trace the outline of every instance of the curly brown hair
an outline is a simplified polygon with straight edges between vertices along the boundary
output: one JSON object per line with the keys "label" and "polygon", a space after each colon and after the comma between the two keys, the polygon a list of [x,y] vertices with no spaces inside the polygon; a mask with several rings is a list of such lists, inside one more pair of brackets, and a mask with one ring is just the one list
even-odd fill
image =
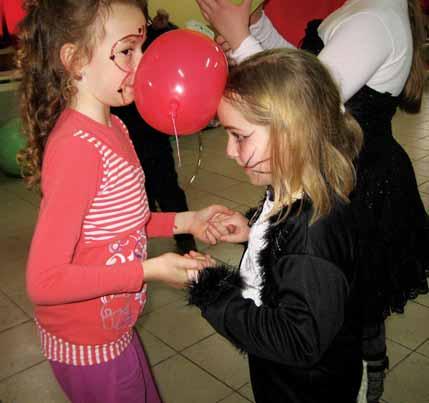
{"label": "curly brown hair", "polygon": [[20,25],[19,45],[17,56],[17,66],[23,76],[20,88],[20,101],[23,131],[27,138],[28,146],[18,154],[18,160],[21,166],[22,174],[28,185],[32,187],[39,184],[44,149],[49,135],[62,111],[68,106],[76,92],[72,81],[79,78],[72,71],[64,66],[60,58],[60,51],[64,44],[71,43],[77,47],[72,64],[84,57],[89,60],[98,35],[94,35],[98,18],[105,18],[108,14],[110,8],[113,3],[126,3],[135,5],[144,11],[147,2],[143,0],[31,0],[24,3],[26,15]]}

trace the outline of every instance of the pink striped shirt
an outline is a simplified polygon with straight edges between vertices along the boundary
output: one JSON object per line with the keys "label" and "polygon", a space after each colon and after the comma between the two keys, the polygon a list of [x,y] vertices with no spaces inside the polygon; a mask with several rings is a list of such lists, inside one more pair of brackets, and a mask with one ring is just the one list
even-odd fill
{"label": "pink striped shirt", "polygon": [[49,138],[45,151],[42,172],[42,188],[43,196],[38,220],[31,247],[27,268],[27,287],[30,298],[35,305],[35,314],[43,351],[48,359],[74,365],[91,365],[115,359],[131,341],[132,329],[146,302],[146,287],[143,281],[144,273],[141,262],[147,257],[147,236],[172,236],[175,213],[150,213],[144,186],[144,176],[126,129],[119,119],[112,115],[112,128],[102,125],[75,111],[68,109],[62,114]]}

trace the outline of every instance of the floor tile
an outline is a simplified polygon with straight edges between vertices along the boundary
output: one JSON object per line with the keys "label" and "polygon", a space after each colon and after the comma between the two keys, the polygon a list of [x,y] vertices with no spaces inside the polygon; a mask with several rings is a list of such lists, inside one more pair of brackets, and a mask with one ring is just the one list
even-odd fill
{"label": "floor tile", "polygon": [[28,322],[0,333],[0,355],[1,359],[0,372],[0,380],[10,376],[18,372],[28,368],[45,360],[40,351],[39,339],[36,332],[35,326],[33,322]]}
{"label": "floor tile", "polygon": [[180,164],[185,165],[196,165],[198,161],[197,146],[196,144],[195,149],[191,147],[186,148],[184,147],[180,147],[180,162],[179,160],[179,156],[177,152],[177,149],[174,145],[173,150],[173,158],[174,158],[177,169],[178,169],[182,168]]}
{"label": "floor tile", "polygon": [[139,334],[149,361],[151,366],[156,365],[165,360],[177,354],[174,350],[169,347],[159,339],[155,337],[151,334],[143,329],[142,325],[138,321],[136,328]]}
{"label": "floor tile", "polygon": [[29,317],[18,307],[12,302],[4,295],[0,292],[0,332],[5,331],[3,330],[9,329],[29,320]]}
{"label": "floor tile", "polygon": [[10,259],[3,264],[2,270],[0,270],[0,290],[26,313],[29,318],[33,317],[33,306],[27,295],[25,280],[25,273],[26,257],[22,257],[18,260]]}
{"label": "floor tile", "polygon": [[154,282],[148,285],[147,296],[147,300],[143,312],[144,316],[145,315],[172,303],[177,302],[181,302],[185,300],[185,294],[183,290],[177,289],[166,285],[162,283]]}
{"label": "floor tile", "polygon": [[429,181],[428,181],[424,183],[419,186],[419,190],[425,193],[429,194]]}
{"label": "floor tile", "polygon": [[28,318],[31,319],[34,317],[34,307],[30,300],[29,299],[27,293],[24,288],[20,291],[12,292],[10,293],[6,292],[8,297],[23,311],[24,311]]}
{"label": "floor tile", "polygon": [[421,305],[423,305],[429,308],[429,293],[422,295],[420,295],[416,298],[415,302]]}
{"label": "floor tile", "polygon": [[422,201],[425,207],[427,213],[429,214],[429,195],[428,195],[424,193],[422,193],[421,196]]}
{"label": "floor tile", "polygon": [[41,199],[40,193],[36,190],[29,190],[25,185],[22,179],[11,178],[8,180],[0,183],[0,194],[8,193],[6,194],[12,194],[23,200],[28,202],[34,206],[34,207],[38,208],[40,204],[40,197]]}
{"label": "floor tile", "polygon": [[228,265],[236,267],[238,266],[242,256],[244,249],[242,245],[238,244],[222,243],[209,247],[205,252],[210,254],[210,255]]}
{"label": "floor tile", "polygon": [[[201,170],[196,164],[192,163],[190,164],[182,165],[182,167],[177,167],[176,170],[178,177],[180,187],[186,192],[189,187],[192,186],[193,181],[200,175]],[[192,178],[192,183],[191,181]]]}
{"label": "floor tile", "polygon": [[253,206],[257,206],[264,197],[265,193],[265,187],[257,187],[251,184],[247,183],[240,183],[224,190],[224,197],[237,202],[237,204],[247,204]]}
{"label": "floor tile", "polygon": [[[2,212],[0,216],[0,225],[3,233],[7,233],[12,232],[16,233],[17,231],[34,227],[38,214],[38,209],[33,205],[27,201],[25,201],[12,194],[1,192],[0,188],[0,208]],[[12,210],[14,214],[11,214]]]}
{"label": "floor tile", "polygon": [[409,145],[404,145],[404,147],[403,147],[412,161],[416,161],[421,160],[426,157],[428,156],[429,151],[423,150],[420,148],[415,146]]}
{"label": "floor tile", "polygon": [[59,386],[52,373],[50,365],[46,361],[14,376],[0,383],[0,398],[3,403],[65,403],[69,402]]}
{"label": "floor tile", "polygon": [[253,391],[250,383],[246,385],[239,390],[239,393],[245,397],[252,402],[256,401],[254,399]]}
{"label": "floor tile", "polygon": [[391,315],[386,321],[386,327],[387,337],[392,340],[410,349],[414,349],[428,338],[429,338],[429,309],[421,305],[411,302],[406,305],[405,314],[399,314]]}
{"label": "floor tile", "polygon": [[226,176],[211,172],[201,169],[195,180],[192,184],[195,188],[199,190],[218,194],[222,194],[224,190],[238,184],[239,181],[230,178]]}
{"label": "floor tile", "polygon": [[235,179],[242,182],[249,183],[249,178],[243,169],[233,160],[229,159],[224,155],[211,159],[211,155],[210,158],[205,157],[202,161],[202,167],[208,171],[215,172]]}
{"label": "floor tile", "polygon": [[240,205],[234,207],[233,210],[237,211],[244,215],[246,215],[252,207],[252,206],[244,204],[240,204]]}
{"label": "floor tile", "polygon": [[190,346],[198,342],[214,333],[214,329],[201,317],[200,311],[196,308],[188,306],[185,301],[182,301],[173,303],[148,314],[143,316],[140,321],[141,327],[162,340],[171,347],[178,351]]}
{"label": "floor tile", "polygon": [[19,259],[21,260],[24,259],[26,260],[34,230],[32,225],[24,227],[18,227],[11,229],[8,231],[2,229],[0,236],[0,256],[2,256],[3,264],[9,264],[14,262]]}
{"label": "floor tile", "polygon": [[429,161],[422,159],[424,160],[413,161],[413,165],[415,173],[419,175],[428,176],[429,174]]}
{"label": "floor tile", "polygon": [[249,371],[247,358],[242,354],[227,340],[218,334],[211,336],[189,348],[185,349],[182,353],[184,355],[201,367],[202,367],[219,379],[234,389],[238,389],[249,382]]}
{"label": "floor tile", "polygon": [[415,148],[429,152],[429,139],[425,138],[421,139],[413,137],[406,137],[408,138],[404,138],[405,144],[411,147]]}
{"label": "floor tile", "polygon": [[416,175],[416,178],[418,186],[420,186],[424,184],[425,182],[429,182],[429,176]]}
{"label": "floor tile", "polygon": [[174,238],[153,238],[149,240],[147,250],[148,248],[148,256],[149,258],[158,256],[165,253],[170,252],[174,252],[176,248],[176,244]]}
{"label": "floor tile", "polygon": [[227,135],[223,127],[218,127],[217,129],[204,131],[202,135],[202,142],[205,149],[215,150],[217,151],[224,152],[226,148],[227,140]]}
{"label": "floor tile", "polygon": [[179,356],[175,356],[153,367],[153,372],[157,382],[164,403],[215,403],[231,394],[232,390],[183,357]]}
{"label": "floor tile", "polygon": [[406,357],[412,353],[412,350],[409,349],[391,340],[387,339],[386,342],[387,348],[387,352],[389,359],[389,364],[391,369],[394,367]]}
{"label": "floor tile", "polygon": [[219,403],[247,403],[251,400],[249,400],[240,395],[236,393],[234,393],[226,398],[219,401]]}
{"label": "floor tile", "polygon": [[429,402],[428,374],[429,374],[429,358],[415,353],[408,357],[396,367],[388,373],[385,382],[385,389],[383,397],[388,403],[425,403]]}
{"label": "floor tile", "polygon": [[187,195],[188,201],[188,206],[190,210],[199,210],[214,204],[222,205],[226,207],[231,208],[235,206],[239,203],[234,200],[230,198],[226,191],[222,192],[223,197],[205,192],[203,192],[195,188],[190,188]]}
{"label": "floor tile", "polygon": [[421,346],[417,349],[417,352],[424,355],[429,358],[429,340],[428,340]]}

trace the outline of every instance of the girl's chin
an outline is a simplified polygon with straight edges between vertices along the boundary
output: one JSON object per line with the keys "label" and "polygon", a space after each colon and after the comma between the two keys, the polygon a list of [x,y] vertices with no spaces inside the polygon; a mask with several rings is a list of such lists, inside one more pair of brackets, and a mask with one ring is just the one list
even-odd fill
{"label": "girl's chin", "polygon": [[248,169],[245,169],[245,171],[248,176],[251,183],[255,185],[262,186],[266,186],[271,184],[271,176],[267,174],[256,173]]}
{"label": "girl's chin", "polygon": [[120,98],[120,106],[122,105],[126,105],[131,104],[134,100],[134,90],[132,89],[125,88],[122,94],[119,94]]}

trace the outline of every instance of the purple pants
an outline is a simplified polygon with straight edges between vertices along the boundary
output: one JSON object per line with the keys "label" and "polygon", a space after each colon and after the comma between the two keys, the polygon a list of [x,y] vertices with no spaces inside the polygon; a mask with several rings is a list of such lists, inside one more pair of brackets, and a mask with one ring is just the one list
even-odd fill
{"label": "purple pants", "polygon": [[130,344],[120,356],[113,360],[106,363],[89,366],[76,366],[55,362],[50,362],[55,376],[68,398],[74,403],[162,403],[151,372],[144,350],[136,331]]}

